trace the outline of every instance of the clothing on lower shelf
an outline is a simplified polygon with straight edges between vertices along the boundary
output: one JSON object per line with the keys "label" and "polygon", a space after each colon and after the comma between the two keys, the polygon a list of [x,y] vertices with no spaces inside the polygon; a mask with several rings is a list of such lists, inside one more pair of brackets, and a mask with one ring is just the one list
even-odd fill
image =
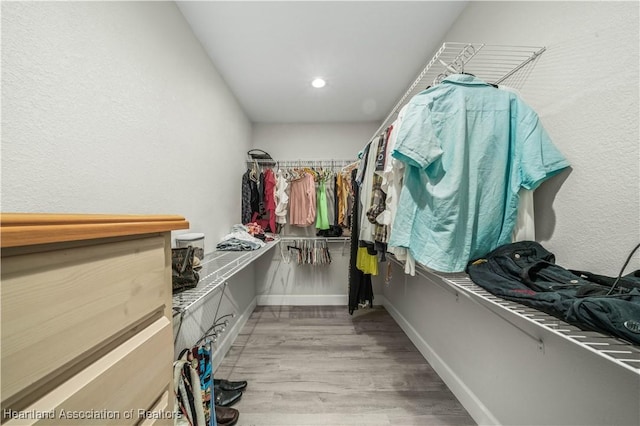
{"label": "clothing on lower shelf", "polygon": [[259,239],[254,237],[248,232],[248,228],[243,225],[234,225],[232,232],[223,237],[216,247],[217,250],[230,251],[236,251],[255,250],[264,247],[265,243]]}
{"label": "clothing on lower shelf", "polygon": [[615,278],[595,275],[567,269],[555,263],[555,256],[538,243],[531,241],[522,241],[501,246],[482,257],[471,261],[467,267],[468,274],[475,283],[497,296],[529,306],[554,316],[583,329],[603,332],[626,340],[640,345],[640,271],[636,271],[618,280],[616,291],[612,291]]}

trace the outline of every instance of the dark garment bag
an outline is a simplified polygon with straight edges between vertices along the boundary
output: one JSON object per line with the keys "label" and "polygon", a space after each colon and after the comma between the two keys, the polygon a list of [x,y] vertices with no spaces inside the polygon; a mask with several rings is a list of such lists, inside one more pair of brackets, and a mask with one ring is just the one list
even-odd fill
{"label": "dark garment bag", "polygon": [[476,259],[469,263],[466,271],[474,282],[493,294],[534,308],[554,316],[583,329],[598,331],[618,337],[640,345],[640,275],[638,271],[621,278],[612,294],[607,295],[616,279],[583,271],[572,271],[555,264],[555,256],[537,242],[523,241],[499,247],[482,258]]}
{"label": "dark garment bag", "polygon": [[591,329],[605,332],[622,338],[640,345],[640,291],[634,289],[629,294],[615,295],[604,297],[587,297],[574,301],[566,313],[565,320],[570,323],[583,325]]}

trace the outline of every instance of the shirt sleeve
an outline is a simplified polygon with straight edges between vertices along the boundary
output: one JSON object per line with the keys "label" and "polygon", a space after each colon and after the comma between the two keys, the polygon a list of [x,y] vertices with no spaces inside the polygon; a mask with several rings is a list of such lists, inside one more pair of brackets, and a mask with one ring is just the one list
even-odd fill
{"label": "shirt sleeve", "polygon": [[566,159],[556,147],[543,127],[536,113],[519,99],[516,99],[518,115],[515,144],[519,152],[519,163],[521,186],[529,190],[534,190],[544,181],[570,165]]}
{"label": "shirt sleeve", "polygon": [[398,132],[396,143],[392,156],[405,163],[425,170],[429,165],[441,157],[443,152],[441,143],[434,129],[431,111],[432,101],[422,103],[409,104],[401,127]]}

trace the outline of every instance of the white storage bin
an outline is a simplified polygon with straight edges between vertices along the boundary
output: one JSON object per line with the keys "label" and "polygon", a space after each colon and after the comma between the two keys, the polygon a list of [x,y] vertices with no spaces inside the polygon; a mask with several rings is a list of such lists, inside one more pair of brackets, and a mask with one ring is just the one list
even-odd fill
{"label": "white storage bin", "polygon": [[204,233],[187,233],[176,236],[176,244],[177,248],[192,246],[194,247],[194,256],[202,260],[204,257]]}

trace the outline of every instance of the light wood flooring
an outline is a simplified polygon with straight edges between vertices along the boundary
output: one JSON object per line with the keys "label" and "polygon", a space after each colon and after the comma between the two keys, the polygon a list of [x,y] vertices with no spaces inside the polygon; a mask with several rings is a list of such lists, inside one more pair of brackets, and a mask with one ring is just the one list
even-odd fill
{"label": "light wood flooring", "polygon": [[368,426],[411,425],[475,425],[474,421],[384,308],[358,310],[351,317],[346,306],[259,306],[255,310],[216,372],[216,378],[232,380],[247,380],[249,384],[240,401],[233,406],[240,411],[239,425],[364,425]]}

